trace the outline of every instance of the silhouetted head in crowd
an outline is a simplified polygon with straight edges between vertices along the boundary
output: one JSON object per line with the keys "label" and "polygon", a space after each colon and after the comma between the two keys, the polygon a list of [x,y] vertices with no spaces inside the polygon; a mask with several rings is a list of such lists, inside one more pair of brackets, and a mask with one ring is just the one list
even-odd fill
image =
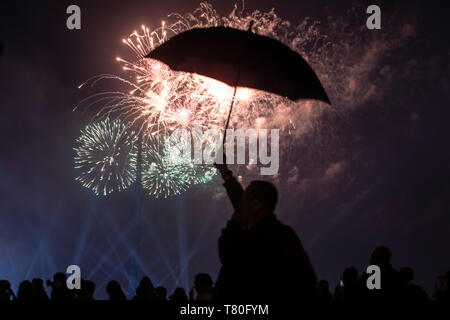
{"label": "silhouetted head in crowd", "polygon": [[108,283],[106,289],[109,296],[109,299],[115,301],[119,301],[126,300],[126,297],[118,281],[113,280]]}
{"label": "silhouetted head in crowd", "polygon": [[87,280],[85,280],[81,288],[82,293],[84,297],[88,300],[93,300],[94,298],[95,287],[95,283],[93,281]]}
{"label": "silhouetted head in crowd", "polygon": [[136,290],[136,297],[139,299],[148,300],[153,298],[154,296],[154,286],[152,282],[149,277],[143,277],[137,289]]}
{"label": "silhouetted head in crowd", "polygon": [[[196,300],[207,301],[209,301],[213,299],[213,282],[211,278],[208,274],[204,273],[200,273],[195,276],[194,285],[195,291],[196,291],[198,295],[197,294]],[[191,291],[190,294],[191,299],[194,299],[193,291]]]}
{"label": "silhouetted head in crowd", "polygon": [[357,286],[359,285],[360,277],[358,272],[356,268],[354,267],[347,267],[344,271],[342,276],[342,280],[344,284],[344,287],[348,288]]}
{"label": "silhouetted head in crowd", "polygon": [[51,286],[52,289],[51,294],[51,300],[65,300],[72,299],[75,293],[75,290],[70,290],[67,288],[66,279],[66,274],[61,272],[59,272],[53,275],[53,281],[48,280],[47,283],[48,286]]}
{"label": "silhouetted head in crowd", "polygon": [[412,282],[414,279],[414,272],[412,268],[408,267],[404,267],[400,269],[400,276],[403,284],[407,284]]}
{"label": "silhouetted head in crowd", "polygon": [[439,302],[441,302],[450,303],[450,292],[449,285],[447,279],[447,277],[443,275],[439,275],[436,279],[435,284],[435,291],[433,295],[434,299]]}
{"label": "silhouetted head in crowd", "polygon": [[448,292],[449,289],[447,280],[446,276],[440,275],[436,278],[435,284],[435,288],[436,292]]}
{"label": "silhouetted head in crowd", "polygon": [[160,286],[156,288],[155,289],[155,294],[157,299],[160,300],[166,300],[167,298],[167,289],[164,287]]}
{"label": "silhouetted head in crowd", "polygon": [[213,282],[211,278],[208,274],[204,273],[200,273],[195,276],[194,285],[195,289],[199,294],[202,293],[211,292],[213,289]]}
{"label": "silhouetted head in crowd", "polygon": [[48,285],[51,285],[52,289],[57,289],[64,288],[67,286],[66,281],[67,279],[66,274],[65,274],[61,272],[57,272],[59,273],[55,273],[53,277],[53,281],[51,282],[47,282]]}
{"label": "silhouetted head in crowd", "polygon": [[43,280],[39,278],[34,278],[32,281],[32,283],[35,289],[44,289]]}
{"label": "silhouetted head in crowd", "polygon": [[320,296],[330,293],[329,288],[329,282],[326,280],[320,280],[318,283],[318,291]]}
{"label": "silhouetted head in crowd", "polygon": [[392,254],[390,250],[387,246],[379,246],[372,251],[371,255],[370,264],[375,265],[377,265],[381,267],[390,265],[392,257]]}
{"label": "silhouetted head in crowd", "polygon": [[361,295],[363,288],[361,284],[361,279],[360,275],[358,271],[355,267],[351,266],[344,269],[344,271],[341,276],[341,280],[339,284],[336,288],[334,292],[334,296],[337,302],[351,302],[360,301],[362,297]]}
{"label": "silhouetted head in crowd", "polygon": [[44,287],[43,280],[39,278],[35,278],[32,280],[32,284],[35,290],[37,300],[47,300],[49,299]]}
{"label": "silhouetted head in crowd", "polygon": [[329,289],[329,284],[327,280],[319,280],[317,284],[318,302],[321,304],[330,304],[332,301],[333,300],[332,295]]}
{"label": "silhouetted head in crowd", "polygon": [[169,297],[169,300],[172,301],[179,303],[183,303],[188,301],[188,298],[184,289],[179,287],[175,289],[173,294]]}
{"label": "silhouetted head in crowd", "polygon": [[10,282],[6,280],[0,280],[0,301],[9,301],[13,295],[13,291],[12,293]]}
{"label": "silhouetted head in crowd", "polygon": [[249,221],[249,225],[253,225],[265,217],[273,214],[278,200],[278,195],[277,191],[275,187],[272,183],[266,181],[254,180],[250,184],[244,191],[241,202],[240,209],[245,211]]}
{"label": "silhouetted head in crowd", "polygon": [[36,300],[36,296],[34,288],[31,282],[27,280],[20,283],[17,294],[17,298],[18,300],[27,301]]}

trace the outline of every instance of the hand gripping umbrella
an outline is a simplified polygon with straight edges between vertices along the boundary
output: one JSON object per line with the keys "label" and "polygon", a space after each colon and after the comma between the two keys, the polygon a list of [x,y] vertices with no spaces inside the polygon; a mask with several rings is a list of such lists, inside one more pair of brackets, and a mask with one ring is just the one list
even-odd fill
{"label": "hand gripping umbrella", "polygon": [[277,40],[251,32],[252,23],[249,30],[245,31],[227,27],[196,28],[176,35],[149,53],[146,57],[156,59],[168,65],[172,70],[195,73],[215,79],[234,87],[234,92],[225,128],[225,133],[228,126],[236,92],[238,86],[262,90],[280,95],[295,101],[302,99],[315,99],[331,104],[329,99],[317,76],[305,60],[296,52]]}

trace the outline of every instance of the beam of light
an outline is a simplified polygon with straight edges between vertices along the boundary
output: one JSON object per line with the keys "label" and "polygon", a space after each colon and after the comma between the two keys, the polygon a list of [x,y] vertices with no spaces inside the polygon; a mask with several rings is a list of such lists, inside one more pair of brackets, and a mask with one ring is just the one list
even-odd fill
{"label": "beam of light", "polygon": [[177,222],[177,226],[178,248],[179,260],[181,265],[183,266],[179,273],[184,288],[188,288],[189,281],[188,270],[189,263],[182,264],[186,259],[186,251],[187,243],[186,245],[187,237],[187,231],[185,227],[184,229],[185,223],[185,203],[183,198],[179,198],[176,200],[177,208],[176,216]]}
{"label": "beam of light", "polygon": [[[157,221],[154,220],[150,221],[149,215],[143,215],[143,224],[148,232],[144,233],[143,243],[146,239],[146,237],[149,238],[152,244],[156,249],[160,259],[155,259],[151,260],[157,265],[155,266],[160,266],[162,261],[165,267],[164,271],[164,275],[168,275],[175,281],[178,276],[174,271],[168,255],[169,248],[163,244],[161,240],[161,236],[158,234],[158,230],[160,230],[160,226],[165,218],[164,215],[159,215],[155,217]],[[161,283],[160,277],[154,279],[160,283]]]}
{"label": "beam of light", "polygon": [[[89,276],[93,276],[104,270],[104,264],[112,260],[117,262],[112,265],[112,268],[108,270],[109,275],[104,277],[100,285],[100,287],[106,286],[107,282],[111,280],[111,275],[118,273],[124,275],[126,280],[130,281],[130,276],[126,270],[126,263],[132,261],[137,261],[141,274],[149,276],[153,280],[155,275],[150,270],[149,266],[143,262],[139,256],[136,256],[133,250],[133,244],[130,243],[129,236],[133,234],[134,230],[133,222],[127,224],[126,227],[117,223],[114,218],[106,214],[102,217],[97,219],[97,222],[102,226],[102,230],[108,243],[108,249],[100,258]],[[121,254],[120,254],[119,249],[122,245],[127,253],[125,260]],[[119,237],[111,237],[111,230],[113,234],[119,234]],[[127,292],[130,297],[134,296],[135,292]],[[123,289],[129,290],[129,288],[126,284]]]}

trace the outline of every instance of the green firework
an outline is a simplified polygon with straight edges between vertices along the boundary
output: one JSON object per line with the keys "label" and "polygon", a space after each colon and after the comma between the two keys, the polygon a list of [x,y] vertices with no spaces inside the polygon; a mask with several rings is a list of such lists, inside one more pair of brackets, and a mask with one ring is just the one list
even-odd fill
{"label": "green firework", "polygon": [[133,161],[136,157],[137,151],[136,138],[135,134],[129,131],[124,123],[118,120],[111,120],[107,119],[89,124],[85,129],[81,131],[81,135],[76,140],[77,145],[74,149],[76,153],[75,158],[75,167],[79,173],[76,180],[80,181],[82,185],[94,191],[95,194],[105,196],[115,191],[121,191],[128,188],[135,180],[136,172]]}

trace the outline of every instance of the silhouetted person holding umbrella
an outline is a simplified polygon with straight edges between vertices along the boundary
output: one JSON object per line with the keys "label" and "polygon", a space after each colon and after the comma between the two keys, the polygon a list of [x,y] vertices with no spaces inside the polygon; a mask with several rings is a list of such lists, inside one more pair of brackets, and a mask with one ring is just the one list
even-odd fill
{"label": "silhouetted person holding umbrella", "polygon": [[252,181],[245,191],[240,184],[233,176],[226,164],[215,164],[224,179],[224,185],[234,209],[234,213],[223,230],[219,240],[219,255],[222,265],[215,288],[215,299],[222,301],[266,302],[279,301],[298,303],[316,301],[317,293],[317,279],[309,258],[294,230],[280,222],[274,213],[278,197],[277,190],[271,183],[264,181]]}

